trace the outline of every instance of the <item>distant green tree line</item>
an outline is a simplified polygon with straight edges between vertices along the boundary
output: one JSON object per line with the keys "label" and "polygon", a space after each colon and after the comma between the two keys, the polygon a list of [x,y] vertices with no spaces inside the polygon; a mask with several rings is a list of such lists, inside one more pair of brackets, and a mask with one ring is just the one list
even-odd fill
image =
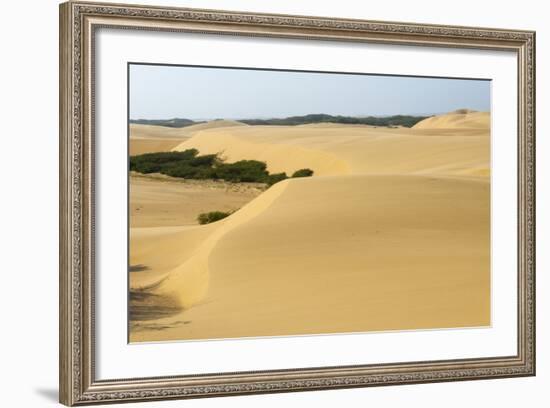
{"label": "distant green tree line", "polygon": [[[286,126],[321,123],[359,124],[377,126],[398,126],[411,127],[420,121],[427,118],[429,116],[396,115],[390,116],[367,116],[363,117],[322,114],[307,114],[309,115],[295,116],[284,118],[262,119],[239,119],[240,122],[251,125],[277,125]],[[175,118],[171,119],[161,119],[157,120],[139,119],[131,119],[129,123],[163,126],[168,127],[179,128],[206,122],[202,121],[195,121],[183,118]]]}
{"label": "distant green tree line", "polygon": [[149,119],[130,119],[130,124],[136,124],[151,125],[169,127],[176,128],[180,128],[192,125],[199,124],[205,122],[197,122],[189,119],[181,118],[174,118],[172,119],[161,119],[157,120]]}
{"label": "distant green tree line", "polygon": [[395,115],[393,116],[370,116],[362,117],[340,116],[336,116],[325,114],[308,114],[310,115],[287,117],[287,118],[239,120],[242,122],[251,125],[298,125],[318,123],[330,123],[353,124],[359,124],[377,126],[398,126],[411,127],[420,121],[427,118],[426,116]]}

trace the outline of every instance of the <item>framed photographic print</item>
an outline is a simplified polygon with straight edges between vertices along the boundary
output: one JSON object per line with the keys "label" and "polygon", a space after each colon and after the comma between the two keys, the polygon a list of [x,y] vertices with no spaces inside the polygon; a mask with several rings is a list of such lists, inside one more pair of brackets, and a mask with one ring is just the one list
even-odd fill
{"label": "framed photographic print", "polygon": [[525,31],[126,5],[68,2],[60,6],[60,400],[66,405],[120,402],[524,376],[535,375],[535,32]]}

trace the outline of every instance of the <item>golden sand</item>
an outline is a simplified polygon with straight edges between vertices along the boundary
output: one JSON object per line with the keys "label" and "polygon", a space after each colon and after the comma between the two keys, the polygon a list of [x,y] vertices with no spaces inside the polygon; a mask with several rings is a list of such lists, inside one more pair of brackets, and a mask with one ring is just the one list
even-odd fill
{"label": "golden sand", "polygon": [[[481,326],[490,325],[490,158],[489,113],[459,112],[423,121],[411,129],[340,125],[278,126],[242,126],[202,129],[175,149],[197,148],[202,154],[223,152],[228,160],[253,159],[266,161],[271,172],[291,172],[306,167],[315,170],[315,177],[282,181],[253,199],[239,191],[234,197],[218,191],[209,195],[204,184],[195,193],[184,183],[132,178],[136,194],[130,205],[159,200],[141,215],[132,215],[130,259],[131,313],[131,341],[175,340],[238,337]],[[191,225],[193,211],[229,205],[234,198],[242,208],[224,220],[204,226]]]}
{"label": "golden sand", "polygon": [[221,181],[207,181],[185,180],[163,176],[158,174],[147,175],[131,174],[130,179],[130,227],[150,227],[195,225],[199,214],[211,211],[217,211],[234,212],[262,193],[265,189],[264,185],[255,183],[228,183]]}
{"label": "golden sand", "polygon": [[247,126],[244,124],[236,121],[218,120],[180,128],[174,128],[162,126],[158,126],[137,124],[130,124],[130,132],[129,155],[137,155],[147,153],[169,151],[176,147],[184,141],[188,139],[201,130],[212,129],[222,127]]}

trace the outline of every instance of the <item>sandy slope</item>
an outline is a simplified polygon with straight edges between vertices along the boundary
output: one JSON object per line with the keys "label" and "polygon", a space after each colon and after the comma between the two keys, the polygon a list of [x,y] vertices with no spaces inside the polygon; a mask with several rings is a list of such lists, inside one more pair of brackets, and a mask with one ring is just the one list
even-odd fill
{"label": "sandy slope", "polygon": [[163,139],[172,138],[178,139],[184,137],[188,137],[192,136],[197,132],[203,130],[219,128],[242,126],[248,126],[243,123],[229,120],[217,120],[179,128],[174,128],[162,126],[158,126],[138,124],[130,124],[130,138],[159,138]]}
{"label": "sandy slope", "polygon": [[237,210],[256,197],[264,190],[263,185],[248,183],[235,184],[222,182],[186,180],[176,179],[159,175],[148,176],[138,175],[130,175],[130,227],[148,227],[197,225],[197,216],[201,213],[212,211],[233,211]]}
{"label": "sandy slope", "polygon": [[192,136],[199,131],[208,129],[239,126],[247,126],[240,122],[225,120],[218,120],[180,128],[174,128],[159,126],[136,124],[130,124],[130,136],[129,145],[130,155],[134,155],[155,152],[169,151]]}
{"label": "sandy slope", "polygon": [[[186,321],[164,330],[154,332],[136,330],[131,337],[135,341],[143,340],[209,338],[374,330],[472,326],[489,324],[489,184],[486,179],[466,180],[460,178],[421,176],[368,176],[358,175],[294,180],[281,183],[223,222],[192,230],[193,235],[182,233],[154,243],[163,249],[155,257],[171,263],[164,271],[175,265],[168,278],[152,292],[176,297],[187,310],[180,315],[169,316],[154,323],[169,325],[176,321]],[[201,244],[189,249],[189,241],[195,244],[198,233],[203,233]]]}
{"label": "sandy slope", "polygon": [[[296,170],[305,167],[313,169],[316,175],[359,174],[470,174],[489,174],[490,142],[488,128],[454,128],[445,126],[456,126],[453,114],[439,121],[440,129],[425,125],[428,129],[424,131],[424,122],[431,122],[438,118],[430,118],[418,123],[414,129],[403,128],[397,129],[350,126],[346,125],[332,126],[299,126],[295,127],[271,126],[255,126],[215,129],[199,132],[192,138],[182,143],[173,150],[196,148],[202,153],[221,153],[229,162],[252,158],[267,162],[269,170],[273,172],[285,171],[290,175]],[[488,117],[488,113],[474,113],[460,116],[474,115],[474,119],[463,119],[469,123],[479,120],[479,116]]]}
{"label": "sandy slope", "polygon": [[458,127],[452,117],[425,128],[396,129],[338,126],[262,127],[243,127],[203,130],[178,146],[179,150],[195,146],[203,153],[223,151],[230,161],[246,158],[266,160],[271,171],[291,171],[308,166],[317,172],[313,178],[288,180],[275,185],[225,220],[206,226],[131,228],[130,263],[139,267],[130,274],[132,323],[130,341],[144,341],[428,328],[476,326],[490,324],[490,237],[489,128]]}
{"label": "sandy slope", "polygon": [[413,127],[416,129],[440,129],[444,128],[463,129],[469,128],[478,129],[490,129],[490,115],[486,112],[478,112],[465,109],[461,109],[451,113],[444,115],[435,116],[424,120],[418,123]]}

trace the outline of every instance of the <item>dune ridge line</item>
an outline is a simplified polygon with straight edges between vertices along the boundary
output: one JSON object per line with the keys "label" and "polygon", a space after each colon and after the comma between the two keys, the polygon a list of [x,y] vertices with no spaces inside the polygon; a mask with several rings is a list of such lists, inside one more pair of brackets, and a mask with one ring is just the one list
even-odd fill
{"label": "dune ridge line", "polygon": [[[298,144],[284,143],[272,143],[260,141],[243,140],[232,133],[231,129],[216,129],[197,132],[192,138],[181,143],[171,150],[180,151],[195,148],[199,150],[201,154],[219,154],[229,162],[254,158],[254,160],[265,161],[270,173],[286,172],[289,176],[295,171],[306,167],[314,169],[317,176],[329,174],[352,174],[352,169],[348,162],[335,154]],[[255,129],[250,126],[246,129]]]}
{"label": "dune ridge line", "polygon": [[202,300],[207,292],[209,281],[209,271],[208,262],[209,256],[220,239],[230,231],[249,222],[266,210],[282,195],[290,180],[286,180],[276,184],[261,195],[227,218],[219,222],[219,227],[211,233],[184,263],[170,271],[166,276],[150,286],[154,293],[170,297],[177,300],[181,307],[188,308]]}
{"label": "dune ridge line", "polygon": [[[229,162],[252,159],[264,161],[271,173],[285,172],[289,175],[301,168],[310,168],[319,176],[346,174],[404,174],[408,173],[425,174],[457,174],[486,176],[490,174],[488,157],[490,148],[489,129],[489,112],[473,112],[432,117],[420,122],[414,127],[397,129],[348,126],[243,126],[199,131],[192,137],[172,149],[178,151],[195,148],[202,154],[219,154]],[[470,127],[472,121],[477,124]]]}

